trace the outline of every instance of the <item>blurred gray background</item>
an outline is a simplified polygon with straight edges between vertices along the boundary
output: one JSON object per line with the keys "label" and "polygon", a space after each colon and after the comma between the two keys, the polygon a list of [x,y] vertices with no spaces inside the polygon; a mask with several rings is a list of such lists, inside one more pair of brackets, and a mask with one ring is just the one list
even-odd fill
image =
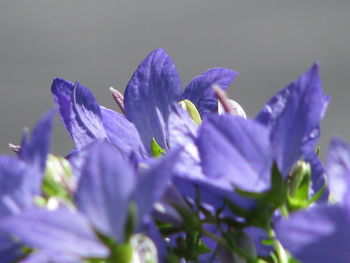
{"label": "blurred gray background", "polygon": [[[315,61],[321,64],[321,74],[325,92],[331,95],[331,103],[322,125],[322,150],[324,156],[330,137],[335,134],[350,141],[350,47],[350,0],[344,0],[214,0],[177,0],[173,1],[159,0],[134,1],[102,0],[0,0],[0,153],[9,153],[7,146],[8,142],[18,143],[25,126],[32,127],[42,114],[53,105],[50,89],[53,78],[57,76],[73,81],[78,80],[93,91],[100,104],[117,109],[107,89],[112,85],[122,90],[140,61],[152,50],[159,47],[166,49],[173,59],[181,76],[184,85],[195,76],[212,67],[219,66],[231,68],[241,73],[230,89],[230,95],[242,105],[249,116],[254,116],[275,92],[295,79]],[[71,150],[72,142],[57,117],[52,152],[63,155]]]}

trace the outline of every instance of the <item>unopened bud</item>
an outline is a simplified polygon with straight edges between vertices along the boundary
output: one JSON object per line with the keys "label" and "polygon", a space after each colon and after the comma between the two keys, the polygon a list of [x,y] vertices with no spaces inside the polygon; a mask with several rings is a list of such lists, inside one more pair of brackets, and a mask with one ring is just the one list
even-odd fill
{"label": "unopened bud", "polygon": [[146,236],[141,234],[136,234],[131,237],[130,243],[133,248],[133,255],[131,263],[157,263],[158,261],[158,256],[156,247],[152,240]]}

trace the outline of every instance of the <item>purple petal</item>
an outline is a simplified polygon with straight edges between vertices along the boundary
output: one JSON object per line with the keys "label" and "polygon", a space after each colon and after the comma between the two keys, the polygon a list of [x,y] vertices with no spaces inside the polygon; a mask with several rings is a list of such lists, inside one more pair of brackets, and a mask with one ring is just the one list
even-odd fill
{"label": "purple petal", "polygon": [[75,198],[78,209],[88,217],[97,229],[106,235],[114,237],[116,241],[123,241],[124,235],[124,225],[128,214],[129,198],[135,183],[135,179],[131,165],[125,160],[117,148],[111,144],[103,143],[95,143],[86,149],[86,159],[81,171],[81,176]]}
{"label": "purple petal", "polygon": [[22,263],[63,263],[61,262],[68,263],[81,263],[84,261],[78,257],[72,256],[74,255],[69,255],[65,253],[55,251],[43,250],[45,251],[36,252],[32,253],[24,259],[19,262]]}
{"label": "purple petal", "polygon": [[169,119],[168,125],[169,131],[169,148],[174,149],[181,146],[183,149],[180,154],[179,159],[176,165],[176,174],[189,174],[193,176],[198,174],[202,174],[199,155],[197,147],[195,144],[195,140],[197,136],[197,129],[198,127],[190,117],[189,114],[177,105],[173,105]]}
{"label": "purple petal", "polygon": [[189,144],[193,144],[197,133],[197,126],[186,111],[184,111],[181,107],[177,105],[173,105],[171,108],[171,112],[169,116],[168,126],[169,130],[169,146],[172,150],[179,146],[183,146]]}
{"label": "purple petal", "polygon": [[[311,167],[311,189],[310,193],[311,195],[317,193],[323,187],[326,185],[326,173],[324,168],[316,153],[312,152],[305,156],[305,161],[309,163]],[[321,202],[327,203],[328,201],[329,194],[329,190],[326,186],[324,193],[318,201],[318,203]]]}
{"label": "purple petal", "polygon": [[330,144],[328,152],[327,165],[327,174],[329,187],[331,194],[335,196],[338,201],[345,202],[350,205],[349,189],[350,185],[350,145],[338,138],[333,138]]}
{"label": "purple petal", "polygon": [[16,259],[21,258],[19,257],[23,255],[23,253],[21,249],[21,244],[14,242],[12,237],[11,237],[6,233],[2,231],[0,231],[0,258],[2,263],[10,263],[17,262]]}
{"label": "purple petal", "polygon": [[350,242],[349,244],[350,232],[349,225],[350,221],[347,212],[343,209],[337,206],[317,206],[306,211],[302,211],[292,214],[290,218],[279,222],[276,227],[277,236],[281,243],[286,248],[299,260],[306,263],[309,262],[334,262],[341,263],[349,262]]}
{"label": "purple petal", "polygon": [[47,156],[49,152],[52,133],[54,110],[50,110],[50,111],[46,113],[34,128],[30,137],[28,133],[24,134],[22,141],[21,148],[18,155],[20,159],[24,161],[31,166],[31,183],[32,189],[34,194],[40,194],[41,190],[41,183],[44,171],[46,166],[46,162]]}
{"label": "purple petal", "polygon": [[104,257],[108,255],[108,251],[96,238],[88,221],[83,216],[78,213],[73,213],[66,209],[59,209],[54,211],[40,210],[34,209],[36,210],[29,210],[20,214],[4,219],[0,225],[2,229],[17,237],[29,246],[45,250],[54,251],[59,251],[63,253],[71,254],[83,257]]}
{"label": "purple petal", "polygon": [[125,98],[124,102],[126,115],[129,120],[134,123],[147,150],[151,153],[151,141],[153,137],[162,148],[166,148],[167,142],[166,126],[169,114],[169,110],[172,103],[178,101],[181,95],[181,83],[175,67],[171,59],[165,51],[161,49],[157,49],[147,56],[141,63],[133,75],[125,90]]}
{"label": "purple petal", "polygon": [[103,125],[107,135],[111,143],[115,144],[120,150],[124,156],[129,156],[133,152],[139,157],[146,155],[145,150],[139,135],[134,125],[125,117],[117,112],[111,110],[101,106],[101,111],[103,119]]}
{"label": "purple petal", "polygon": [[175,150],[168,153],[161,159],[157,163],[152,165],[141,177],[133,193],[132,198],[135,202],[137,206],[137,213],[139,220],[139,222],[142,221],[145,216],[152,212],[155,203],[160,200],[168,186],[175,166],[178,159],[179,153],[180,150]]}
{"label": "purple petal", "polygon": [[270,185],[270,177],[273,158],[269,141],[269,132],[267,128],[257,122],[230,115],[224,115],[220,116],[213,116],[204,121],[200,128],[197,143],[203,167],[203,173],[207,176],[209,180],[233,186],[245,191],[256,192],[261,192],[269,189]]}
{"label": "purple petal", "polygon": [[152,215],[159,220],[165,222],[167,222],[175,226],[181,226],[182,224],[182,219],[181,217],[172,204],[175,203],[182,206],[187,207],[188,205],[185,200],[181,194],[174,186],[175,185],[170,185],[164,194],[163,198],[157,203],[156,207],[153,212]]}
{"label": "purple petal", "polygon": [[18,213],[22,210],[31,206],[33,197],[38,187],[35,182],[30,181],[35,177],[37,170],[30,167],[24,162],[14,157],[1,156],[0,159],[0,218],[10,214]]}
{"label": "purple petal", "polygon": [[286,176],[292,167],[302,154],[306,155],[314,150],[319,136],[319,124],[325,112],[329,99],[328,97],[323,95],[320,82],[318,65],[314,64],[309,71],[303,74],[300,78],[283,89],[270,99],[256,118],[260,122],[268,126],[271,130],[271,138],[275,151],[278,166],[284,176]]}
{"label": "purple petal", "polygon": [[158,258],[158,262],[166,262],[167,249],[167,245],[159,230],[155,224],[152,220],[148,220],[147,224],[144,227],[144,231],[147,235],[153,242],[155,245],[157,249]]}
{"label": "purple petal", "polygon": [[187,99],[191,101],[197,108],[202,117],[203,118],[211,113],[217,113],[218,109],[218,102],[216,97],[212,88],[215,84],[221,87],[222,89],[227,90],[230,85],[235,78],[238,74],[238,73],[229,69],[223,68],[214,68],[207,71],[203,74],[198,76],[191,81],[187,86],[184,91],[182,99]]}
{"label": "purple petal", "polygon": [[273,246],[269,245],[264,245],[262,242],[267,239],[268,239],[268,236],[264,230],[260,228],[256,227],[247,227],[249,228],[245,228],[244,230],[251,238],[254,243],[257,250],[258,255],[260,256],[269,257],[270,253],[273,252]]}
{"label": "purple petal", "polygon": [[175,177],[173,178],[173,182],[184,196],[189,197],[194,199],[199,194],[201,201],[213,205],[218,208],[224,206],[224,199],[226,198],[234,200],[244,207],[251,207],[253,203],[242,198],[233,193],[231,185],[224,181],[211,180],[203,175],[202,168],[197,146],[195,143],[197,136],[197,130],[198,126],[194,123],[187,113],[175,104],[172,108],[169,118],[169,142],[170,148],[175,148],[183,145],[183,150],[180,152],[178,161],[175,170]]}
{"label": "purple petal", "polygon": [[51,88],[52,94],[53,92],[55,102],[59,110],[62,119],[68,132],[69,132],[79,150],[86,146],[93,141],[97,139],[102,139],[107,138],[102,124],[100,108],[93,95],[89,90],[78,83],[74,85],[73,83],[58,78],[54,80]]}
{"label": "purple petal", "polygon": [[202,176],[195,176],[188,174],[178,174],[173,177],[173,182],[181,194],[194,200],[199,197],[202,203],[210,204],[217,209],[223,208],[225,205],[225,199],[230,200],[240,207],[244,208],[249,209],[255,206],[255,201],[241,196],[234,192],[230,183],[225,180],[217,180]]}
{"label": "purple petal", "polygon": [[27,137],[27,138],[23,140],[19,154],[19,158],[32,165],[38,167],[39,172],[43,173],[46,165],[46,159],[49,152],[50,144],[51,140],[54,111],[53,109],[46,113],[33,129],[32,133],[31,138]]}

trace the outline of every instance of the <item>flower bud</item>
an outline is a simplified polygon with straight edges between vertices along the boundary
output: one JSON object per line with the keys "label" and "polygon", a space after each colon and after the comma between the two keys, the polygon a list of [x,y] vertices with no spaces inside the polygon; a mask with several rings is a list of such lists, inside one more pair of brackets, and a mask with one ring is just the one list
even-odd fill
{"label": "flower bud", "polygon": [[146,236],[141,234],[136,234],[131,237],[130,243],[133,248],[133,255],[131,263],[157,263],[158,261],[158,256],[156,247],[152,240]]}

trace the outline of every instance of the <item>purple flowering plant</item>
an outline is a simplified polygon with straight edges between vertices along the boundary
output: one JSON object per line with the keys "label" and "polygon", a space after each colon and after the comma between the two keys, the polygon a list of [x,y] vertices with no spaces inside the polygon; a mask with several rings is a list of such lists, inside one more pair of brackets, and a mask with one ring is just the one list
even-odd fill
{"label": "purple flowering plant", "polygon": [[[111,87],[111,92],[120,109],[119,113],[99,105],[90,90],[78,82],[74,83],[58,78],[53,81],[51,89],[56,107],[44,115],[30,134],[26,131],[19,146],[11,146],[15,156],[0,156],[0,262],[49,263],[81,262],[86,263],[226,262],[269,263],[313,262],[350,262],[349,232],[346,228],[350,222],[350,146],[337,137],[331,141],[325,168],[318,157],[318,141],[320,134],[320,123],[326,111],[329,99],[322,91],[318,65],[314,64],[296,80],[281,90],[270,99],[255,118],[247,118],[241,106],[228,98],[225,92],[238,74],[230,69],[213,68],[196,77],[183,89],[175,66],[165,50],[156,49],[141,62],[128,83],[123,94]],[[59,114],[75,145],[65,158],[50,154],[51,131],[55,112]]]}

